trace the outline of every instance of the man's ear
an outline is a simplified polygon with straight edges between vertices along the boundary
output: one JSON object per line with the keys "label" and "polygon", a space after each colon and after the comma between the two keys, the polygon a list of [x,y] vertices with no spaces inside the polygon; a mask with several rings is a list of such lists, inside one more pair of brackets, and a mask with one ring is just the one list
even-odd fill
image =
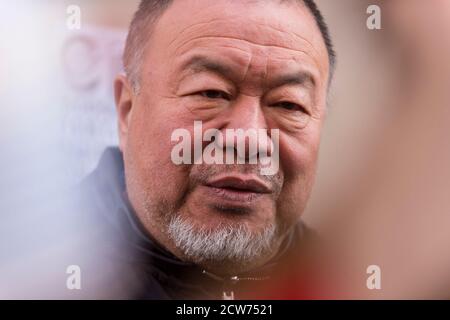
{"label": "man's ear", "polygon": [[133,98],[133,91],[131,86],[127,78],[124,74],[119,74],[116,78],[114,82],[114,89],[116,109],[118,122],[119,143],[120,151],[125,152],[128,136],[128,131],[130,122],[134,99]]}

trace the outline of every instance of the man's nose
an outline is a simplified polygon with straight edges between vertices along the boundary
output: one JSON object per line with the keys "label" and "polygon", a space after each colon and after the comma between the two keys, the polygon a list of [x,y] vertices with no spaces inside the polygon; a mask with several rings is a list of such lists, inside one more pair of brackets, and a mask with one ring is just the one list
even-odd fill
{"label": "man's nose", "polygon": [[261,105],[260,98],[251,96],[243,96],[236,100],[229,110],[226,126],[222,128],[222,132],[225,138],[224,141],[226,149],[233,149],[237,151],[238,157],[243,158],[248,161],[250,159],[257,159],[258,156],[270,156],[273,147],[270,138],[268,130],[268,126],[264,112]]}

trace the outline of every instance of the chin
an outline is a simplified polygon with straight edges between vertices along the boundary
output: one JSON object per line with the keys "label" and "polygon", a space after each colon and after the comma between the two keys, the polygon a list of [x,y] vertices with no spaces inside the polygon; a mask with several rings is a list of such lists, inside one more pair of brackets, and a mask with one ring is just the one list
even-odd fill
{"label": "chin", "polygon": [[221,266],[226,266],[226,269],[235,268],[241,269],[246,265],[248,267],[272,254],[276,245],[278,236],[277,231],[277,227],[275,223],[268,223],[260,224],[256,227],[244,222],[242,217],[233,218],[229,217],[223,218],[217,217],[199,221],[194,219],[185,217],[180,213],[171,218],[167,231],[169,236],[177,248],[184,255],[184,259],[211,268],[216,269]]}

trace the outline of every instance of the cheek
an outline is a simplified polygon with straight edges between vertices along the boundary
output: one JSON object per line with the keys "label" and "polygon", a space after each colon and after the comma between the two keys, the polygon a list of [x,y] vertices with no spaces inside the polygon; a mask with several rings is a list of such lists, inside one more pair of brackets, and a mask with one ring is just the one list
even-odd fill
{"label": "cheek", "polygon": [[280,137],[280,164],[283,171],[284,178],[282,191],[277,202],[278,210],[281,219],[288,224],[292,224],[303,213],[313,185],[315,176],[318,152],[320,136],[311,131],[295,135],[284,135]]}
{"label": "cheek", "polygon": [[126,158],[128,174],[133,177],[133,180],[146,198],[158,201],[166,201],[170,203],[176,203],[183,195],[187,187],[189,171],[189,166],[183,165],[175,165],[171,159],[171,154],[172,148],[176,143],[171,141],[171,135],[174,130],[184,126],[178,123],[179,119],[175,115],[171,116],[159,110],[164,109],[147,105],[137,109],[129,128],[127,154]]}
{"label": "cheek", "polygon": [[315,130],[312,127],[311,130],[306,130],[295,135],[283,134],[280,137],[280,161],[281,167],[284,173],[286,182],[301,179],[306,179],[315,173],[316,166],[320,141],[320,137],[319,130]]}

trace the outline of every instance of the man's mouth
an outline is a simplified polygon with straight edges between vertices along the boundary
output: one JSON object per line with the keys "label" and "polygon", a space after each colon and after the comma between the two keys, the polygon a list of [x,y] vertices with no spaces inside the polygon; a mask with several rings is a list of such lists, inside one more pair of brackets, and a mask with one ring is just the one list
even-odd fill
{"label": "man's mouth", "polygon": [[272,193],[272,190],[270,186],[258,177],[253,175],[233,174],[228,174],[224,175],[221,175],[210,180],[205,184],[214,195],[228,202],[248,203],[266,194]]}

